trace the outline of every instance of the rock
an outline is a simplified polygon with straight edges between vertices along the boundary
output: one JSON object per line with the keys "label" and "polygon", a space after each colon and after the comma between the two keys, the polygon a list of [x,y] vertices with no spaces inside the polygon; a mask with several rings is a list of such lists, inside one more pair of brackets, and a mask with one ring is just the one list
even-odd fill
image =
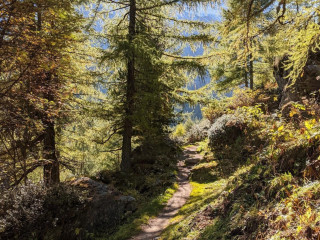
{"label": "rock", "polygon": [[130,196],[122,196],[118,199],[121,201],[126,202],[133,202],[137,200],[133,197],[131,196]]}
{"label": "rock", "polygon": [[70,184],[75,187],[80,188],[84,192],[88,192],[88,198],[89,200],[80,212],[81,213],[77,216],[77,220],[80,224],[79,228],[83,229],[87,232],[93,233],[94,232],[102,232],[114,227],[119,224],[122,220],[137,209],[136,204],[136,199],[131,196],[124,196],[117,190],[111,186],[100,182],[95,181],[89,178],[84,177],[71,182]]}
{"label": "rock", "polygon": [[320,51],[316,52],[317,53],[311,52],[309,55],[306,65],[303,69],[303,74],[294,81],[292,79],[286,78],[290,73],[290,69],[285,70],[285,63],[288,59],[287,55],[281,59],[276,57],[274,67],[274,76],[277,82],[279,88],[281,100],[279,108],[282,110],[284,106],[288,106],[288,103],[293,102],[299,101],[302,96],[307,96],[313,92],[320,90]]}
{"label": "rock", "polygon": [[87,189],[90,190],[91,193],[95,194],[99,194],[108,193],[108,189],[107,185],[93,180],[87,177],[83,177],[81,178],[80,178],[71,182],[71,185],[74,186]]}

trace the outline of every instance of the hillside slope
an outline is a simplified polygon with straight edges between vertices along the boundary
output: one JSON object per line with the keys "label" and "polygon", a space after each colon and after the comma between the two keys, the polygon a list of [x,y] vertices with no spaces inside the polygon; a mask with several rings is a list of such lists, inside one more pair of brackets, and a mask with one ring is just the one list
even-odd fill
{"label": "hillside slope", "polygon": [[225,106],[228,110],[228,114],[222,114],[213,121],[208,132],[208,138],[199,143],[198,149],[204,156],[203,160],[192,169],[191,182],[193,188],[190,199],[173,220],[171,226],[167,228],[162,235],[162,239],[244,239],[320,239],[320,212],[319,151],[320,125],[316,102],[311,99],[305,100],[302,104],[294,103],[286,118],[270,107],[274,99],[271,94],[262,96],[261,93],[249,93],[255,95],[256,99],[269,99],[265,102],[253,101],[244,103],[243,99],[246,94],[242,92],[242,99],[238,95],[230,98]]}

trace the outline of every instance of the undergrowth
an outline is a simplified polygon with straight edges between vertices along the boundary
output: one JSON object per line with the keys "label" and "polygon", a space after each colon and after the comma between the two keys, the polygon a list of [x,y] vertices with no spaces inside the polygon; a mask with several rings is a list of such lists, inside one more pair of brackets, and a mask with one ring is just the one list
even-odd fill
{"label": "undergrowth", "polygon": [[154,199],[149,199],[141,204],[142,207],[133,215],[128,219],[125,224],[121,225],[121,227],[117,229],[117,231],[110,236],[103,236],[96,239],[106,240],[104,239],[113,240],[123,240],[128,239],[133,236],[139,233],[143,224],[147,224],[150,218],[156,217],[176,191],[178,187],[178,183],[175,183],[162,194],[153,198]]}
{"label": "undergrowth", "polygon": [[101,173],[100,177],[109,184],[113,185],[125,195],[130,195],[136,199],[137,206],[137,210],[125,217],[123,222],[119,224],[116,228],[110,229],[106,232],[95,236],[95,239],[112,240],[125,240],[139,233],[142,225],[147,224],[150,218],[156,217],[165,206],[168,201],[173,195],[178,188],[178,184],[176,183],[177,167],[177,162],[180,152],[179,148],[165,145],[158,148],[157,152],[149,151],[147,155],[143,150],[141,153],[137,152],[135,156],[135,161],[133,166],[133,170],[129,173],[124,174],[118,173]]}
{"label": "undergrowth", "polygon": [[209,138],[198,144],[198,149],[204,156],[204,160],[194,167],[191,176],[191,183],[193,187],[191,197],[175,218],[172,224],[163,233],[161,239],[199,239],[208,240],[235,239],[239,240],[256,239],[270,239],[274,240],[291,239],[320,239],[320,125],[318,108],[314,100],[305,100],[301,103],[292,103],[290,108],[284,115],[272,108],[275,98],[269,96],[265,102],[260,101],[261,92],[248,92],[249,98],[243,93],[238,93],[228,101],[217,103],[212,107],[205,108],[205,114],[213,125],[212,129],[209,133]]}

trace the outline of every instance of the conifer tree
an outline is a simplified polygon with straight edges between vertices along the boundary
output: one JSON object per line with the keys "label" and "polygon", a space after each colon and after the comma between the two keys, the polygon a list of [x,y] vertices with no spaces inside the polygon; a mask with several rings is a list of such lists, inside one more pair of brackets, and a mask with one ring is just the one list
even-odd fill
{"label": "conifer tree", "polygon": [[121,170],[126,171],[130,168],[133,137],[139,142],[151,142],[157,134],[161,134],[173,119],[173,105],[177,96],[182,97],[175,91],[186,84],[187,77],[186,70],[189,70],[189,74],[198,70],[204,75],[204,67],[192,59],[186,59],[179,57],[184,47],[192,40],[201,41],[206,37],[194,35],[186,37],[184,31],[194,32],[194,29],[190,30],[190,26],[206,28],[206,24],[194,21],[181,22],[175,17],[173,7],[182,7],[185,2],[196,5],[199,1],[167,1],[153,2],[141,0],[118,2],[105,0],[102,5],[96,7],[98,14],[106,17],[101,19],[105,26],[100,38],[108,45],[102,62],[108,70],[107,89],[107,94],[113,97],[114,103],[113,113],[117,112],[119,114],[113,114],[115,126],[123,126],[117,132],[122,135],[122,153]]}
{"label": "conifer tree", "polygon": [[289,79],[296,79],[301,75],[307,59],[310,52],[319,50],[319,39],[318,30],[319,28],[317,10],[318,5],[314,2],[306,1],[287,1],[261,0],[239,1],[228,0],[224,3],[225,7],[222,14],[222,20],[218,27],[216,34],[220,41],[212,46],[212,50],[210,54],[216,56],[222,56],[217,63],[211,64],[212,72],[212,78],[216,80],[218,84],[218,89],[230,89],[230,87],[240,85],[244,83],[252,88],[254,83],[257,85],[269,80],[274,80],[273,74],[275,58],[282,58],[287,55],[286,69],[291,69]]}
{"label": "conifer tree", "polygon": [[67,0],[63,1],[52,0],[48,1],[41,0],[35,1],[12,1],[4,1],[0,8],[4,16],[0,21],[2,26],[1,45],[0,50],[3,54],[1,58],[1,86],[0,92],[1,110],[1,162],[5,167],[6,171],[3,176],[10,177],[9,182],[14,185],[19,184],[22,180],[26,180],[29,174],[39,167],[44,167],[44,182],[49,185],[59,182],[59,162],[56,151],[56,122],[62,115],[62,111],[65,107],[64,102],[68,95],[65,87],[67,82],[72,80],[72,69],[70,62],[70,55],[67,51],[76,39],[74,34],[78,31],[80,25],[79,16],[75,11],[71,1]]}

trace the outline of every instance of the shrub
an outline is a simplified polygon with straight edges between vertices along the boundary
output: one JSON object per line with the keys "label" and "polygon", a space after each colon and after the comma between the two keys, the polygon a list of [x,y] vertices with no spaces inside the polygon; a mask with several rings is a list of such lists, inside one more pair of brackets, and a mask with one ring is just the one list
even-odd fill
{"label": "shrub", "polygon": [[207,119],[212,123],[214,123],[214,121],[225,113],[226,107],[224,102],[223,101],[223,100],[214,99],[211,103],[201,109],[204,116]]}
{"label": "shrub", "polygon": [[276,95],[272,93],[266,94],[260,89],[253,91],[249,89],[235,88],[231,97],[223,97],[220,99],[215,99],[210,102],[206,107],[202,108],[203,115],[213,123],[218,118],[222,116],[223,114],[233,112],[238,109],[244,107],[251,107],[259,105],[261,108],[263,105],[263,112],[267,112],[278,107]]}
{"label": "shrub", "polygon": [[65,232],[67,235],[67,231],[72,231],[72,229],[67,229],[67,223],[70,221],[71,217],[75,215],[79,205],[83,205],[84,202],[82,197],[72,187],[61,185],[49,189],[39,184],[29,184],[25,186],[20,186],[2,193],[0,201],[0,239],[43,239],[48,233],[52,234],[60,228],[66,226]]}
{"label": "shrub", "polygon": [[173,132],[174,137],[181,137],[185,136],[186,132],[185,128],[183,124],[178,124],[176,127],[174,134]]}
{"label": "shrub", "polygon": [[15,236],[20,236],[21,232],[25,229],[33,228],[36,223],[38,219],[44,212],[43,206],[44,200],[44,196],[46,195],[47,191],[43,186],[30,184],[26,186],[22,186],[11,191],[7,191],[2,194],[0,204],[0,238],[9,238]]}
{"label": "shrub", "polygon": [[188,117],[184,124],[184,127],[187,133],[188,132],[192,129],[191,128],[196,124],[192,121],[191,117]]}
{"label": "shrub", "polygon": [[226,114],[217,119],[211,127],[208,132],[209,142],[210,147],[214,148],[235,142],[238,137],[243,133],[243,129],[245,126],[244,120],[241,118],[231,114]]}
{"label": "shrub", "polygon": [[210,121],[206,119],[201,120],[198,124],[194,124],[190,130],[188,131],[186,135],[188,142],[192,143],[195,142],[203,140],[207,135],[208,130],[210,127]]}
{"label": "shrub", "polygon": [[259,93],[259,91],[258,90],[254,91],[247,89],[236,88],[233,92],[233,96],[229,98],[228,104],[228,108],[231,109],[236,109],[240,107],[247,106],[253,106],[257,101],[257,96]]}

